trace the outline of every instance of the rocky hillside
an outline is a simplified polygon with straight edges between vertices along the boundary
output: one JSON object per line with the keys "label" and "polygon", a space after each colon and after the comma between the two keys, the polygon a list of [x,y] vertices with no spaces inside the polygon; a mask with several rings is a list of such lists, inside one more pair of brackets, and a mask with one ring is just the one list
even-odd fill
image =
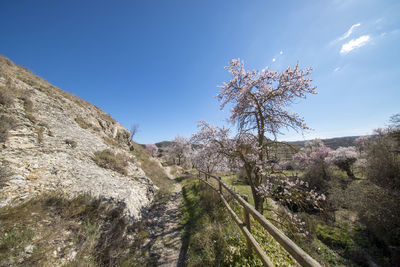
{"label": "rocky hillside", "polygon": [[36,76],[26,69],[13,63],[5,57],[0,57],[0,146],[1,150],[0,159],[0,207],[24,202],[33,197],[47,191],[58,190],[72,196],[80,193],[87,192],[94,196],[101,196],[115,203],[122,203],[126,207],[125,212],[134,218],[139,218],[143,207],[148,205],[152,199],[156,189],[151,180],[147,178],[135,156],[132,152],[135,144],[129,140],[129,132],[122,126],[99,108],[73,95],[54,87],[44,80]]}

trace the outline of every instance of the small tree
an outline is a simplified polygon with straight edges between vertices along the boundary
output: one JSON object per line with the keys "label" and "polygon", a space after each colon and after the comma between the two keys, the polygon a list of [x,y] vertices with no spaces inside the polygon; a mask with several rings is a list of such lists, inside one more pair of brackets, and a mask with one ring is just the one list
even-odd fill
{"label": "small tree", "polygon": [[296,167],[300,169],[305,171],[303,178],[313,188],[317,189],[321,192],[326,192],[328,185],[327,183],[330,179],[331,175],[329,171],[327,162],[325,160],[330,153],[331,149],[325,146],[323,142],[319,139],[316,139],[311,142],[306,142],[305,146],[300,152],[296,153],[293,157],[293,161]]}
{"label": "small tree", "polygon": [[132,124],[130,128],[130,140],[133,140],[133,138],[137,133],[139,129],[139,125],[137,124]]}
{"label": "small tree", "polygon": [[181,165],[181,164],[189,152],[191,146],[188,140],[185,138],[178,135],[179,136],[176,136],[172,142],[171,146],[169,148],[169,155],[175,159],[177,159],[177,165]]}
{"label": "small tree", "polygon": [[274,151],[277,143],[276,139],[282,128],[291,129],[298,131],[308,129],[303,120],[299,115],[288,110],[288,106],[301,98],[305,98],[307,94],[315,94],[315,87],[311,86],[311,80],[306,77],[310,74],[311,68],[301,70],[298,63],[293,69],[289,67],[281,73],[266,70],[258,71],[245,71],[243,63],[239,60],[232,60],[230,64],[226,67],[233,76],[231,80],[218,88],[222,89],[217,96],[221,104],[221,110],[228,104],[232,106],[230,117],[230,122],[238,128],[236,136],[232,138],[228,129],[211,126],[203,122],[199,134],[201,138],[217,143],[219,153],[228,158],[229,162],[245,170],[248,184],[250,185],[257,211],[263,212],[263,203],[268,194],[262,193],[258,189],[264,182],[275,185],[286,179],[275,164]]}
{"label": "small tree", "polygon": [[357,151],[355,147],[339,147],[339,148],[335,150],[330,152],[326,161],[331,162],[337,166],[342,170],[346,172],[349,178],[355,178],[355,177],[352,171],[352,166],[356,161],[358,157],[358,155]]}
{"label": "small tree", "polygon": [[153,157],[157,155],[158,149],[158,147],[154,144],[147,144],[146,146],[146,150],[150,152]]}

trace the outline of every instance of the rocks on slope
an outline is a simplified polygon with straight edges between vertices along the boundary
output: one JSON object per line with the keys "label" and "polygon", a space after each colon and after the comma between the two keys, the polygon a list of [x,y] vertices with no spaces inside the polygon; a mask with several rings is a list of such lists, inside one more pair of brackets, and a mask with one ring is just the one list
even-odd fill
{"label": "rocks on slope", "polygon": [[[128,214],[136,218],[140,217],[140,210],[151,201],[155,188],[152,183],[145,175],[136,159],[129,151],[132,145],[129,139],[129,132],[101,109],[77,97],[59,89],[51,85],[22,67],[16,65],[4,57],[0,57],[0,116],[3,121],[12,121],[8,124],[2,123],[2,127],[9,127],[2,131],[4,142],[0,142],[1,151],[0,158],[3,176],[0,191],[0,206],[11,205],[24,201],[44,191],[53,190],[60,190],[71,195],[83,192],[89,192],[95,196],[103,196],[108,199],[124,203]],[[94,153],[105,149],[125,155],[128,160],[126,171],[127,175],[123,175],[115,171],[100,167],[93,161]]]}

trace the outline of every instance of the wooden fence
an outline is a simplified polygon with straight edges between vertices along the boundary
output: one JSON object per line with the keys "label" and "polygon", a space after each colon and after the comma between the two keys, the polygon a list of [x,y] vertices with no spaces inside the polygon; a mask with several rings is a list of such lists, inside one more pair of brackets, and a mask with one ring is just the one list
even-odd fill
{"label": "wooden fence", "polygon": [[[253,249],[265,266],[274,266],[271,262],[266,254],[262,249],[251,233],[250,215],[263,226],[274,239],[302,266],[313,266],[311,267],[321,266],[320,264],[305,252],[277,228],[261,214],[241,196],[226,185],[220,178],[209,173],[198,170],[199,172],[198,176],[199,180],[207,185],[217,193],[228,210],[230,214],[245,236],[247,240],[247,248],[250,254]],[[239,202],[243,208],[243,214],[244,222],[240,219],[227,202],[223,195],[223,188]],[[208,178],[214,178],[218,183],[218,189],[208,182]],[[200,177],[203,173],[204,178]]]}

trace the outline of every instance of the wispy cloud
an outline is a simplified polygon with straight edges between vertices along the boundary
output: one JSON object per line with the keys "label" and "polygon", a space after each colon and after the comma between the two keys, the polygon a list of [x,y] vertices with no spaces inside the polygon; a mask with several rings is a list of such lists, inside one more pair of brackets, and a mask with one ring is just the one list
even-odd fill
{"label": "wispy cloud", "polygon": [[343,35],[336,39],[331,42],[331,45],[335,44],[346,39],[353,33],[354,29],[362,25],[360,24],[362,23],[358,23],[353,25],[347,30],[347,32],[343,34]]}
{"label": "wispy cloud", "polygon": [[361,24],[362,23],[359,23],[352,25],[347,32],[338,39],[338,41],[340,41],[344,40],[350,36],[355,28],[360,26]]}
{"label": "wispy cloud", "polygon": [[340,52],[342,54],[346,54],[350,52],[355,49],[359,48],[363,46],[369,42],[371,40],[370,35],[364,35],[360,37],[359,38],[350,40],[350,41],[342,45]]}
{"label": "wispy cloud", "polygon": [[334,70],[334,72],[336,72],[340,70],[341,68],[340,67],[336,67]]}

